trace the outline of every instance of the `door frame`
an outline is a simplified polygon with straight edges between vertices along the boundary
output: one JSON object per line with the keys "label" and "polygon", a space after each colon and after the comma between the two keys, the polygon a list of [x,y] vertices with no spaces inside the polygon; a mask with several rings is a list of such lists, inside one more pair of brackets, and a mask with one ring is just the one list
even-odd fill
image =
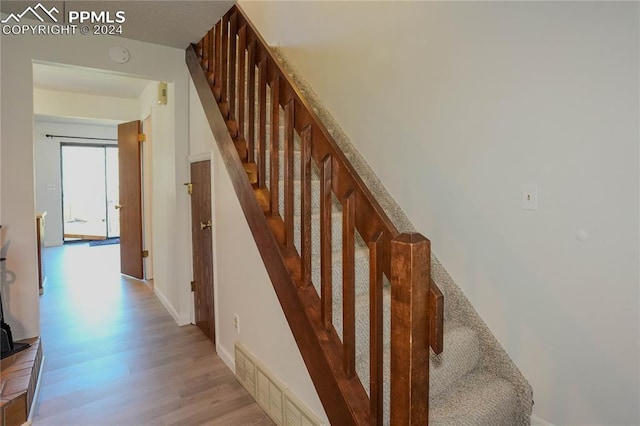
{"label": "door frame", "polygon": [[152,222],[153,211],[152,206],[153,182],[152,158],[153,122],[151,112],[141,119],[142,125],[142,132],[145,136],[146,140],[142,143],[141,162],[142,215],[143,249],[148,251],[148,257],[143,258],[143,272],[145,281],[153,280],[153,259],[154,253],[152,249],[153,245]]}
{"label": "door frame", "polygon": [[[214,310],[214,325],[216,340],[214,343],[217,352],[219,353],[218,338],[220,332],[219,327],[219,314],[218,280],[217,271],[218,273],[216,251],[216,228],[217,222],[215,219],[215,196],[212,196],[215,192],[215,181],[214,177],[216,168],[215,163],[215,157],[212,151],[188,156],[189,164],[189,180],[191,180],[190,171],[191,164],[202,161],[210,161],[211,169],[211,186],[212,194],[211,201],[212,225],[212,246],[213,282]],[[195,297],[194,292],[191,292],[190,303],[190,320],[191,324],[195,324]],[[193,243],[190,231],[189,236],[189,246],[190,260],[193,256]],[[189,201],[189,229],[192,229],[191,203]],[[193,279],[193,263],[192,260],[189,264],[191,281]]]}
{"label": "door frame", "polygon": [[[65,243],[65,227],[64,210],[65,206],[64,197],[64,172],[63,149],[65,147],[78,147],[101,148],[105,150],[108,148],[118,148],[117,142],[111,143],[112,144],[105,143],[69,142],[59,141],[60,183],[60,194],[62,229],[62,243]],[[106,238],[109,238],[108,233],[108,223],[105,223],[105,234]],[[106,219],[108,222],[108,206],[105,206],[106,215]],[[105,173],[105,192],[106,190],[106,175]],[[105,158],[106,156],[106,150],[105,152]],[[105,199],[105,205],[107,204]]]}

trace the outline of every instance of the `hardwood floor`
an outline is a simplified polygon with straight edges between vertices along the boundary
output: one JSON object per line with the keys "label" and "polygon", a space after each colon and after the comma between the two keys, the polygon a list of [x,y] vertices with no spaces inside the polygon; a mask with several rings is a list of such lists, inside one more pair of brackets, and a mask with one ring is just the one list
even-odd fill
{"label": "hardwood floor", "polygon": [[196,326],[178,327],[145,283],[119,275],[119,247],[115,245],[90,247],[85,244],[45,249],[47,284],[41,300],[41,326],[45,363],[39,403],[34,420],[34,425],[269,425],[274,424],[235,379],[233,374],[215,354],[214,346]]}

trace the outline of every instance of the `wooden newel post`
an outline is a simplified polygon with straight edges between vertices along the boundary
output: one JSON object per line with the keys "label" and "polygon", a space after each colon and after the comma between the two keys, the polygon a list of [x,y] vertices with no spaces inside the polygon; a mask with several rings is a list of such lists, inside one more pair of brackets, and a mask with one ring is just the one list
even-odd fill
{"label": "wooden newel post", "polygon": [[391,273],[392,289],[391,312],[391,384],[390,413],[392,426],[409,425],[428,425],[429,369],[429,317],[430,255],[430,241],[419,233],[400,234],[391,242]]}

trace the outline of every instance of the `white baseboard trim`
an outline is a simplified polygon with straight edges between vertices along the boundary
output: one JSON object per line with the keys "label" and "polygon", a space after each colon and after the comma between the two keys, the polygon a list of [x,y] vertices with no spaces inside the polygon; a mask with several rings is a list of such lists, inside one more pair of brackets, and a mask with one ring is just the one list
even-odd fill
{"label": "white baseboard trim", "polygon": [[181,326],[191,325],[192,323],[190,318],[190,314],[184,314],[186,315],[182,315],[179,317],[179,321],[177,321],[178,325]]}
{"label": "white baseboard trim", "polygon": [[217,344],[216,347],[216,351],[218,355],[232,372],[235,374],[235,361],[233,356],[221,345]]}
{"label": "white baseboard trim", "polygon": [[531,425],[534,426],[555,426],[555,425],[541,418],[534,415],[530,416]]}
{"label": "white baseboard trim", "polygon": [[158,299],[163,305],[167,310],[173,318],[176,323],[180,326],[185,325],[189,323],[189,321],[185,322],[183,316],[179,315],[175,309],[169,302],[162,292],[158,288],[154,286],[154,293]]}

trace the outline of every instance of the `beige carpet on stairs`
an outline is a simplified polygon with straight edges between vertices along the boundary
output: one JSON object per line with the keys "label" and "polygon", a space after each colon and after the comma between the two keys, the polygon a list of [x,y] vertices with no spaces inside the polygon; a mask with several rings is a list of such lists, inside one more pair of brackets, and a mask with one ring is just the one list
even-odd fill
{"label": "beige carpet on stairs", "polygon": [[[434,425],[529,425],[532,406],[532,389],[463,294],[437,259],[432,255],[432,277],[445,295],[444,352],[438,355],[431,354],[430,367],[430,399],[430,423]],[[402,233],[416,230],[333,118],[322,105],[319,99],[286,59],[281,50],[275,49],[277,57],[302,91],[308,101],[387,214]],[[367,392],[369,388],[369,349],[368,247],[358,235],[356,242],[356,334],[357,372]],[[334,302],[333,307],[333,323],[338,335],[342,337],[341,263],[342,232],[340,203],[334,199],[332,221]],[[319,173],[315,164],[312,168],[312,280],[319,293],[319,253],[320,241],[319,218]],[[296,219],[294,222],[296,247],[300,250],[300,180],[295,180],[294,189]],[[384,305],[384,326],[385,342],[389,342],[390,328],[390,287],[388,281],[385,286]],[[389,345],[385,349],[385,424],[389,423],[388,403],[389,395]],[[295,179],[300,177],[300,139],[296,133],[295,138]],[[280,188],[279,212],[283,214],[283,161],[279,161],[278,175]],[[272,178],[267,160],[267,182]],[[270,147],[268,127],[266,147]],[[270,113],[266,121],[270,128]],[[281,124],[285,114],[281,111]]]}

